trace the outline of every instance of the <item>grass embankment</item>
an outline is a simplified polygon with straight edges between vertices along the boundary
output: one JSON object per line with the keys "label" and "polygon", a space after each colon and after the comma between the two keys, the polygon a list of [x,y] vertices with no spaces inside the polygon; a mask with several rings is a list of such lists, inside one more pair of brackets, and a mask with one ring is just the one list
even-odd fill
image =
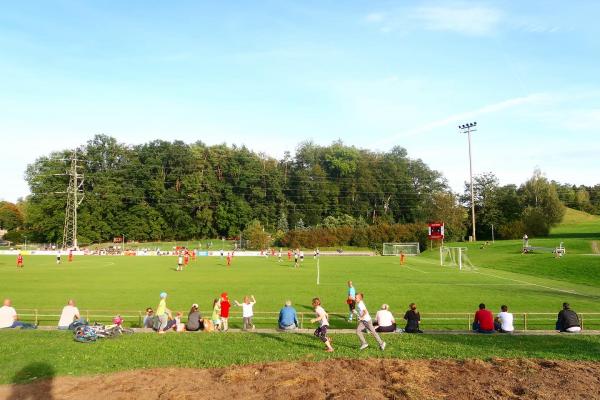
{"label": "grass embankment", "polygon": [[447,358],[460,359],[471,358],[486,359],[494,357],[511,358],[531,358],[585,360],[600,361],[600,336],[532,336],[422,335],[389,335],[385,337],[388,347],[384,353],[380,352],[372,338],[368,338],[372,347],[362,352],[358,351],[359,341],[354,335],[334,335],[335,354],[324,353],[322,343],[308,334],[170,334],[161,336],[154,334],[140,334],[89,344],[74,343],[69,332],[13,331],[2,331],[0,337],[0,383],[9,383],[20,370],[34,363],[51,366],[55,375],[79,375],[103,373],[142,368],[171,367],[186,367],[207,368],[275,361],[315,361],[333,358],[350,358],[354,359],[378,357],[409,359],[440,359]]}

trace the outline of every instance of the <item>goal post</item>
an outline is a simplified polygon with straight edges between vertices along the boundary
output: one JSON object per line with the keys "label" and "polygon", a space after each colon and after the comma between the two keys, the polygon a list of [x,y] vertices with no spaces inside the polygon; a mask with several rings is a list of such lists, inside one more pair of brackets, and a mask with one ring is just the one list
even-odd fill
{"label": "goal post", "polygon": [[383,243],[383,248],[382,255],[387,256],[396,256],[402,253],[406,255],[420,255],[420,247],[418,242],[411,242],[409,243]]}
{"label": "goal post", "polygon": [[475,266],[471,262],[467,254],[468,247],[455,247],[441,246],[440,249],[440,264],[442,267],[446,266],[451,267],[458,267],[459,270],[467,269],[468,270],[476,270]]}

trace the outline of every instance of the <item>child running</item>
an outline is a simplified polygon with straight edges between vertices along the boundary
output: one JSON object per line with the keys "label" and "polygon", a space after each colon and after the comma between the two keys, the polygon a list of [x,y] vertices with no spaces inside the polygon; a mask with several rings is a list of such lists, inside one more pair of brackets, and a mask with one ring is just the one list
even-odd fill
{"label": "child running", "polygon": [[252,294],[251,296],[244,296],[244,302],[240,304],[236,299],[235,302],[236,306],[242,307],[243,325],[243,330],[245,331],[250,329],[253,330],[255,329],[252,319],[253,319],[253,307],[256,302],[255,298]]}
{"label": "child running", "polygon": [[220,308],[221,330],[225,333],[228,329],[228,323],[229,313],[231,305],[229,301],[228,296],[226,292],[221,293],[220,304]]}
{"label": "child running", "polygon": [[319,327],[315,330],[314,335],[326,344],[326,352],[333,352],[334,350],[331,344],[331,338],[327,337],[328,323],[328,315],[324,309],[321,305],[321,300],[317,297],[312,300],[312,304],[317,318],[311,319],[311,323],[319,323]]}

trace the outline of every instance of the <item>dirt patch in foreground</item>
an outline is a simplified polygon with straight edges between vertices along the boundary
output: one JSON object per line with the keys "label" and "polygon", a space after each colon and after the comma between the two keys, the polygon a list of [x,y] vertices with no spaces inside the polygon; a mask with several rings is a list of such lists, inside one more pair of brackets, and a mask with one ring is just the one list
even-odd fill
{"label": "dirt patch in foreground", "polygon": [[600,362],[586,362],[531,360],[494,360],[490,361],[472,360],[463,361],[449,360],[396,360],[392,359],[346,360],[337,359],[320,362],[283,362],[215,369],[186,369],[176,368],[141,370],[86,377],[60,377],[28,384],[0,386],[1,399],[155,399],[413,399],[600,399]]}

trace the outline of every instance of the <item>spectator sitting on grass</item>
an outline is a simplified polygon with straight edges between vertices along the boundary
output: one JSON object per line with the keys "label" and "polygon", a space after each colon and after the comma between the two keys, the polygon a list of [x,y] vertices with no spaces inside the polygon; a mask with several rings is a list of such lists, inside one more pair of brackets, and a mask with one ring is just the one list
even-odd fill
{"label": "spectator sitting on grass", "polygon": [[394,318],[392,314],[389,310],[389,305],[383,304],[380,310],[377,311],[374,325],[377,326],[375,330],[378,332],[396,332],[396,323]]}
{"label": "spectator sitting on grass", "polygon": [[565,332],[574,333],[581,331],[581,327],[578,315],[574,311],[570,309],[570,305],[567,303],[563,303],[563,308],[558,314],[558,319],[556,325],[556,329],[561,332]]}
{"label": "spectator sitting on grass", "polygon": [[70,299],[67,305],[63,307],[60,318],[58,324],[58,330],[66,330],[70,328],[71,324],[78,323],[85,324],[85,321],[81,319],[79,310],[75,305],[75,301],[72,299]]}
{"label": "spectator sitting on grass", "polygon": [[188,319],[186,325],[186,331],[197,331],[203,329],[204,326],[202,318],[198,308],[198,304],[193,304],[188,315]]}
{"label": "spectator sitting on grass", "polygon": [[280,311],[278,321],[278,328],[282,330],[294,330],[298,328],[297,314],[296,310],[292,306],[292,302],[289,300],[287,300],[284,307]]}
{"label": "spectator sitting on grass", "polygon": [[3,305],[0,309],[0,328],[12,328],[31,329],[35,329],[38,327],[28,323],[24,323],[18,320],[18,316],[15,309],[12,307],[12,303],[11,299],[4,299]]}
{"label": "spectator sitting on grass", "polygon": [[146,310],[146,313],[143,319],[142,327],[144,328],[148,328],[153,329],[155,317],[153,309],[149,306]]}
{"label": "spectator sitting on grass", "polygon": [[424,333],[420,329],[420,314],[415,303],[411,303],[409,306],[409,310],[405,312],[404,318],[407,322],[405,328],[405,333]]}
{"label": "spectator sitting on grass", "polygon": [[513,314],[508,312],[508,308],[505,304],[501,306],[501,311],[496,317],[494,325],[495,326],[495,330],[501,333],[511,333],[514,331],[513,320]]}
{"label": "spectator sitting on grass", "polygon": [[494,333],[494,320],[492,312],[486,309],[484,302],[479,305],[479,310],[475,314],[474,321],[472,325],[473,331],[480,333]]}

